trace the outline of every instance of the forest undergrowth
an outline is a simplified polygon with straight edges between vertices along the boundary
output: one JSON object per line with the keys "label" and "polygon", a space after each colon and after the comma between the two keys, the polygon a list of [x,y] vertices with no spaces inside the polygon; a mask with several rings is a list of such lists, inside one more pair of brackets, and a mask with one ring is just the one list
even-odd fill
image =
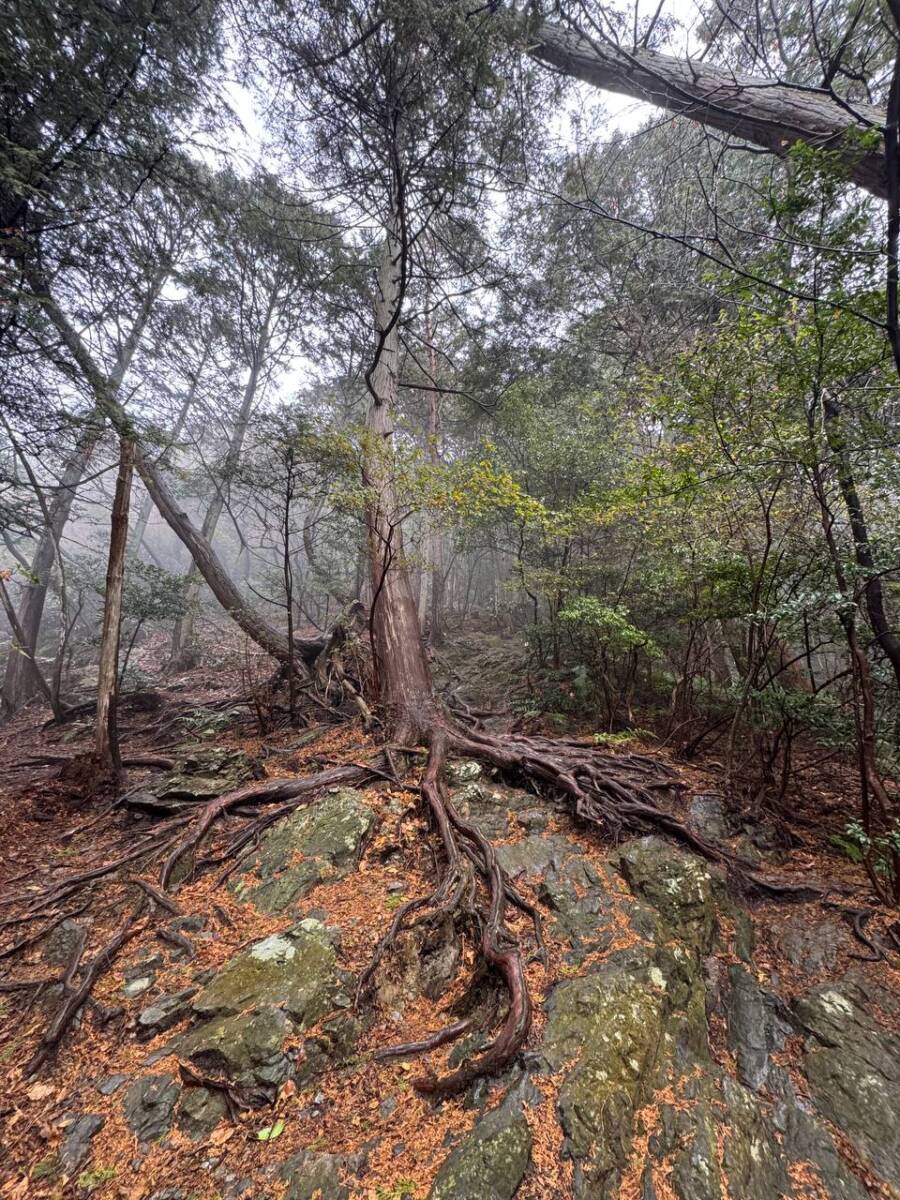
{"label": "forest undergrowth", "polygon": [[[52,1171],[41,1181],[72,1115],[87,1100],[105,1119],[93,1142],[93,1168],[77,1177],[80,1193],[139,1200],[190,1179],[190,1196],[215,1196],[208,1163],[232,1176],[270,1179],[273,1163],[296,1151],[323,1149],[350,1157],[368,1147],[365,1197],[425,1196],[443,1146],[471,1128],[477,1114],[468,1093],[437,1100],[415,1082],[448,1078],[454,1041],[472,1030],[471,989],[488,989],[475,1013],[494,1031],[510,1018],[505,995],[485,976],[472,941],[467,939],[453,981],[436,1000],[421,995],[400,1013],[383,1002],[384,963],[379,987],[359,987],[355,1000],[368,1023],[351,1065],[326,1073],[305,1092],[292,1080],[273,1091],[261,1108],[237,1088],[224,1092],[230,1119],[198,1144],[180,1131],[140,1155],[114,1096],[97,1097],[96,1079],[129,1075],[148,1063],[173,1066],[169,1032],[147,1041],[136,1025],[142,1000],[127,995],[127,964],[174,950],[155,981],[168,994],[178,994],[247,945],[291,927],[290,915],[262,913],[235,898],[233,873],[284,806],[276,802],[224,812],[193,848],[192,871],[159,871],[166,853],[197,829],[197,806],[158,812],[95,794],[77,764],[90,734],[90,718],[47,727],[45,711],[31,707],[16,717],[2,748],[2,887],[4,896],[1,1058],[10,1074],[0,1113],[8,1130],[4,1196],[55,1195]],[[377,817],[374,829],[361,848],[357,871],[314,888],[308,903],[342,927],[341,966],[365,982],[380,951],[392,958],[385,934],[433,893],[438,854],[420,794],[425,759],[386,752],[358,721],[320,722],[312,705],[299,732],[285,724],[260,734],[252,705],[237,703],[243,686],[238,653],[173,678],[160,678],[122,705],[122,742],[132,797],[167,765],[199,752],[242,753],[252,765],[255,792],[303,777],[354,782]],[[729,841],[717,847],[725,860],[760,859],[760,874],[786,887],[785,894],[746,892],[759,948],[755,962],[761,980],[776,978],[790,993],[793,965],[779,952],[776,932],[787,915],[814,923],[830,905],[846,923],[842,962],[860,964],[889,988],[900,983],[895,924],[889,912],[874,909],[864,873],[831,842],[855,812],[853,769],[831,763],[790,793],[794,844],[779,845],[776,829],[763,813],[739,813]],[[509,880],[503,933],[519,950],[533,1016],[517,1054],[539,1045],[547,995],[569,971],[535,880]],[[464,651],[437,657],[435,671],[445,690],[470,708],[496,705],[519,668],[519,646],[475,625],[459,632]],[[673,780],[663,803],[673,822],[685,822],[689,799],[721,792],[723,768],[713,755],[679,763],[646,732],[611,753],[647,757]],[[528,1113],[536,1138],[523,1196],[570,1195],[571,1170],[540,1112],[556,1103],[552,1076]],[[600,865],[614,847],[548,790],[535,800],[550,810],[544,836],[562,833]],[[89,932],[55,971],[47,972],[46,947],[54,929],[74,917]],[[589,729],[539,730],[529,731],[560,747],[591,734]],[[633,943],[636,935],[624,919],[600,959]],[[211,1084],[183,1061],[177,1062],[184,1084]],[[193,932],[172,933],[172,918],[194,917]],[[482,1087],[490,1098],[504,1089],[489,1069]],[[493,727],[522,721],[493,707]],[[724,1042],[715,1051],[725,1063],[731,1054]],[[142,652],[152,662],[152,640]]]}

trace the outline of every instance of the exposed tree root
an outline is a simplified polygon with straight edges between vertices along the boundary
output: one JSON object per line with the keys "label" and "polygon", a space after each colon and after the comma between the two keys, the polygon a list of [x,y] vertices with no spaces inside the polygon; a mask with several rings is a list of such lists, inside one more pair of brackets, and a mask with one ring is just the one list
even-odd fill
{"label": "exposed tree root", "polygon": [[467,1018],[443,1029],[423,1040],[395,1045],[377,1050],[373,1056],[377,1060],[384,1060],[390,1058],[411,1056],[427,1053],[444,1045],[456,1040],[470,1030],[472,1026],[472,1020]]}
{"label": "exposed tree root", "polygon": [[[513,734],[494,736],[472,726],[464,728],[439,716],[428,739],[430,750],[420,792],[443,849],[443,873],[431,895],[412,899],[399,909],[358,984],[357,1003],[363,997],[383,956],[388,953],[401,933],[425,922],[436,923],[450,916],[460,917],[476,935],[481,961],[502,978],[508,995],[508,1008],[501,1027],[486,1051],[443,1078],[419,1078],[413,1082],[418,1091],[444,1096],[464,1090],[475,1078],[504,1068],[523,1047],[531,1024],[531,1002],[525,977],[521,948],[504,922],[507,903],[519,908],[531,917],[539,947],[544,951],[538,912],[522,897],[500,869],[491,843],[455,810],[443,780],[448,752],[491,764],[507,776],[570,798],[574,815],[613,841],[632,833],[659,832],[673,838],[710,862],[721,864],[745,888],[771,894],[805,899],[823,895],[826,889],[814,885],[769,880],[757,873],[750,862],[700,837],[659,804],[657,797],[683,788],[673,770],[651,755],[611,753],[585,741]],[[438,1032],[421,1045],[424,1052],[458,1036],[459,1023]],[[413,1053],[410,1043],[378,1051],[380,1056]],[[483,888],[480,893],[472,875],[473,869]]]}
{"label": "exposed tree root", "polygon": [[207,803],[197,818],[193,819],[191,828],[186,836],[179,837],[166,859],[160,872],[160,886],[164,889],[168,887],[175,869],[180,860],[196,848],[218,818],[229,812],[247,805],[263,805],[279,802],[290,802],[282,809],[283,813],[311,800],[324,788],[361,782],[373,774],[366,767],[353,765],[337,767],[301,778],[272,780],[252,783],[223,795]]}
{"label": "exposed tree root", "polygon": [[[724,865],[743,885],[776,894],[820,894],[811,885],[767,880],[755,872],[750,863],[700,837],[659,804],[659,797],[682,787],[671,767],[650,755],[613,753],[584,741],[512,734],[494,736],[470,724],[462,726],[440,711],[419,739],[429,747],[420,789],[423,806],[440,843],[440,874],[433,892],[402,904],[358,983],[357,1002],[363,1000],[379,963],[404,931],[453,920],[475,942],[478,952],[477,972],[487,969],[502,981],[508,999],[499,1029],[486,1049],[446,1076],[415,1079],[417,1090],[440,1097],[460,1092],[478,1077],[504,1069],[522,1050],[532,1022],[532,1005],[525,974],[522,948],[506,922],[508,905],[530,917],[538,950],[547,961],[539,914],[501,869],[492,843],[454,808],[444,777],[449,754],[477,759],[534,788],[567,797],[574,815],[612,841],[632,833],[661,832],[708,860]],[[389,746],[370,763],[344,761],[309,776],[253,782],[190,810],[170,814],[118,858],[58,880],[37,896],[31,889],[12,899],[22,906],[21,914],[0,923],[0,928],[36,919],[43,927],[1,953],[6,957],[42,938],[64,919],[79,912],[70,901],[83,889],[142,864],[160,863],[157,886],[133,875],[127,879],[143,892],[140,904],[108,944],[83,967],[84,940],[62,978],[21,982],[20,990],[63,983],[63,999],[27,1069],[32,1073],[52,1056],[97,979],[136,930],[143,911],[176,914],[180,910],[169,894],[177,873],[226,865],[219,881],[224,881],[253,849],[264,830],[329,787],[382,779],[397,787],[405,787]],[[421,1042],[381,1048],[378,1058],[425,1053],[460,1037],[475,1025],[472,1016],[455,1022]],[[245,818],[245,824],[197,863],[194,854],[224,817]],[[242,1106],[248,1099],[228,1092],[229,1105]],[[186,939],[178,946],[190,955],[194,949]],[[400,747],[418,753],[420,747]]]}
{"label": "exposed tree root", "polygon": [[110,940],[90,961],[77,988],[72,985],[81,962],[85,944],[85,935],[80,938],[72,957],[60,980],[64,994],[63,1002],[52,1019],[25,1071],[26,1077],[35,1074],[45,1062],[55,1054],[70,1024],[87,1000],[97,979],[110,968],[122,947],[139,931],[138,920],[147,902],[143,898]]}
{"label": "exposed tree root", "polygon": [[[87,932],[80,931],[75,952],[61,975],[29,980],[12,980],[0,985],[0,991],[12,994],[38,991],[62,985],[62,999],[25,1071],[31,1075],[52,1058],[76,1015],[86,1003],[98,978],[109,969],[122,947],[147,923],[138,920],[148,908],[170,915],[180,914],[179,906],[165,891],[177,866],[197,847],[221,816],[239,814],[250,817],[249,825],[229,844],[232,855],[276,819],[315,798],[324,788],[360,782],[384,775],[385,760],[380,756],[371,768],[364,764],[342,765],[299,779],[280,779],[251,783],[203,805],[198,811],[181,812],[165,820],[123,854],[114,859],[66,876],[36,894],[32,889],[7,898],[7,903],[20,905],[19,914],[0,922],[0,929],[35,921],[41,927],[1,951],[0,958],[8,958],[41,940],[64,921],[82,913],[91,901],[59,909],[77,894],[140,864],[163,861],[160,887],[132,874],[126,880],[143,892],[140,902],[117,933],[83,966]],[[183,935],[160,929],[156,933],[192,957],[195,949]],[[259,807],[274,806],[275,810],[258,815]]]}

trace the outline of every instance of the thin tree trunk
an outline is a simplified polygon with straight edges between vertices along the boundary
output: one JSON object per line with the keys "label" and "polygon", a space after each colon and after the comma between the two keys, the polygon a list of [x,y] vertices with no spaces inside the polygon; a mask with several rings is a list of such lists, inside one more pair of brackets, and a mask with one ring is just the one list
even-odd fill
{"label": "thin tree trunk", "polygon": [[128,536],[128,521],[134,461],[134,445],[124,437],[120,444],[119,466],[112,509],[110,539],[99,662],[95,738],[95,752],[98,762],[116,784],[121,780],[121,762],[117,727],[118,665],[121,630],[125,556]]}
{"label": "thin tree trunk", "polygon": [[825,437],[835,460],[837,481],[847,512],[854,545],[855,560],[863,573],[863,590],[866,611],[878,644],[891,664],[898,690],[900,690],[900,641],[891,626],[886,612],[883,586],[874,561],[862,502],[856,483],[842,427],[841,411],[837,400],[829,394],[824,394],[822,406]]}
{"label": "thin tree trunk", "polygon": [[56,549],[68,519],[81,480],[99,440],[100,428],[95,422],[85,430],[64,469],[55,498],[49,508],[50,521],[42,532],[31,562],[30,577],[23,583],[24,593],[18,603],[17,618],[21,633],[17,647],[11,651],[7,660],[2,696],[3,716],[10,717],[41,689],[35,665],[39,635],[48,588],[56,557]]}
{"label": "thin tree trunk", "polygon": [[[14,652],[24,644],[24,634],[6,586],[6,574],[0,570],[0,601],[10,626],[14,640],[14,644],[11,652]],[[61,721],[64,715],[64,711],[59,701],[58,695],[54,693],[37,664],[33,663],[33,671],[39,692],[48,702],[57,720]]]}
{"label": "thin tree trunk", "polygon": [[[268,320],[255,350],[249,376],[245,386],[240,409],[233,430],[222,468],[222,481],[216,484],[216,492],[205,513],[201,531],[204,538],[212,542],[225,502],[225,491],[238,465],[258,386],[261,367],[269,337]],[[170,652],[169,668],[178,671],[194,665],[196,658],[194,643],[194,627],[199,596],[201,575],[196,563],[192,563],[187,575],[186,612],[175,622]]]}
{"label": "thin tree trunk", "polygon": [[[429,638],[431,645],[439,646],[444,642],[443,616],[443,603],[445,560],[444,532],[437,515],[429,515],[428,555],[430,564],[430,605]],[[441,459],[441,421],[440,394],[435,385],[428,392],[429,407],[427,432],[429,461],[435,470],[439,467]],[[430,310],[426,306],[425,327],[425,337],[427,346],[430,382],[437,385],[437,359]]]}
{"label": "thin tree trunk", "polygon": [[[57,552],[78,488],[103,432],[102,407],[95,399],[96,409],[90,416],[71,456],[65,465],[56,496],[50,508],[50,522],[41,535],[32,560],[31,579],[19,606],[18,617],[25,640],[22,653],[11,654],[7,662],[1,704],[4,717],[11,715],[34,695],[38,685],[33,669],[48,587]],[[111,397],[117,397],[169,270],[161,268],[152,278],[142,305],[127,336],[122,344],[114,369],[105,377],[95,365],[94,371]],[[54,324],[58,324],[47,303],[62,317],[42,279],[32,276],[29,280],[38,298],[45,306]]]}
{"label": "thin tree trunk", "polygon": [[[29,277],[30,285],[92,390],[98,408],[121,436],[134,441],[134,464],[162,517],[185,546],[218,601],[244,632],[259,646],[281,662],[286,663],[289,657],[286,635],[268,622],[247,603],[219,560],[210,543],[196,527],[170,491],[157,467],[144,452],[135,437],[133,428],[110,380],[99,368],[79,335],[55,301],[45,280],[33,271]],[[295,639],[296,648],[305,662],[312,663],[327,643],[327,636],[311,639]]]}

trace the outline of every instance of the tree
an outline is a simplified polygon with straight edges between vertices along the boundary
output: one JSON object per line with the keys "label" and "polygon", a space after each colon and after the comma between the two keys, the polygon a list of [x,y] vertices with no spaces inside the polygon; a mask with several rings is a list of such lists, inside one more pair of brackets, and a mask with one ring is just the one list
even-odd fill
{"label": "tree", "polygon": [[123,438],[120,445],[119,464],[111,515],[111,527],[99,658],[95,731],[95,754],[100,767],[117,788],[121,782],[122,764],[118,738],[117,707],[119,675],[119,653],[121,634],[125,565],[134,452],[132,444]]}
{"label": "tree", "polygon": [[[889,196],[888,152],[885,145],[886,110],[858,100],[849,105],[835,90],[833,79],[818,87],[770,78],[752,76],[703,62],[703,57],[679,58],[648,48],[646,31],[637,45],[621,40],[615,27],[599,11],[586,4],[578,7],[570,28],[542,21],[532,35],[529,53],[564,74],[603,89],[631,96],[758,146],[781,157],[797,142],[837,150],[846,160],[850,177],[861,187],[884,199]],[[848,9],[847,23],[854,21]]]}
{"label": "tree", "polygon": [[[166,275],[158,266],[167,256],[154,234],[131,241],[127,231],[129,208],[144,186],[170,168],[178,143],[189,138],[191,115],[203,80],[218,51],[213,4],[190,13],[178,3],[138,3],[119,15],[102,4],[70,4],[63,0],[50,6],[30,3],[14,6],[0,62],[5,85],[2,94],[3,154],[0,164],[0,224],[4,259],[2,335],[7,357],[27,364],[36,347],[50,360],[53,352],[29,302],[27,275],[39,263],[42,280],[68,273],[74,292],[84,287],[92,266],[106,270],[107,300],[119,291],[113,341],[102,346],[103,369],[111,389],[118,390],[129,368]],[[93,457],[103,425],[95,409],[82,414],[83,428],[64,466],[46,526],[35,549],[18,619],[25,637],[24,654],[9,656],[3,690],[3,711],[8,715],[29,697],[34,687],[32,668],[49,579],[80,480]],[[138,248],[138,257],[121,270],[122,251]],[[162,252],[149,268],[141,253],[154,249]],[[94,334],[101,335],[94,312]]]}

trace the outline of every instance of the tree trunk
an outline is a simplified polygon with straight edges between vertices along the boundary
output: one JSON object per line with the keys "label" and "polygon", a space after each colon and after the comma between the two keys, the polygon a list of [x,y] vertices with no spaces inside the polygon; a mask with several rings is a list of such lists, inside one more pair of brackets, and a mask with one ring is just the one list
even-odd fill
{"label": "tree trunk", "polygon": [[5,717],[11,716],[41,690],[34,664],[48,588],[56,558],[56,549],[67,522],[79,484],[100,438],[100,427],[95,422],[84,431],[71,457],[65,465],[58,490],[50,508],[50,524],[42,531],[31,562],[30,579],[23,584],[24,593],[19,602],[17,616],[23,639],[21,645],[11,650],[7,661],[2,694],[2,712]]}
{"label": "tree trunk", "polygon": [[[258,343],[254,350],[251,368],[222,468],[222,481],[216,483],[216,492],[206,511],[202,526],[202,536],[211,543],[226,501],[224,492],[238,465],[258,386],[261,366],[269,338],[268,319]],[[176,671],[194,665],[196,658],[194,646],[194,626],[199,595],[200,573],[196,563],[192,563],[187,576],[188,587],[186,591],[187,611],[175,622],[170,653],[169,668]]]}
{"label": "tree trunk", "polygon": [[367,377],[370,392],[363,463],[363,479],[368,491],[366,518],[369,546],[372,595],[369,621],[377,695],[385,723],[398,741],[414,743],[421,735],[429,738],[435,724],[436,705],[408,567],[405,559],[400,509],[394,479],[392,406],[397,400],[399,379],[399,320],[402,291],[401,247],[395,227],[387,231],[381,255],[375,304],[376,357]]}
{"label": "tree trunk", "polygon": [[[430,565],[430,604],[429,641],[432,646],[440,646],[444,641],[443,618],[443,603],[445,559],[444,532],[437,515],[429,516],[428,554]],[[428,356],[430,382],[435,385],[428,392],[429,405],[427,435],[429,460],[433,468],[437,469],[441,460],[441,427],[440,394],[437,388],[437,356],[433,340],[434,334],[430,312],[426,307],[425,334]]]}
{"label": "tree trunk", "polygon": [[847,161],[852,181],[882,199],[888,195],[883,137],[875,148],[863,151],[847,135],[885,127],[885,111],[859,102],[844,106],[823,90],[738,74],[699,61],[662,54],[645,48],[628,49],[599,35],[592,38],[545,21],[538,28],[528,53],[559,71],[600,88],[642,100],[783,156],[798,141],[833,150],[847,142]]}
{"label": "tree trunk", "polygon": [[[206,349],[200,366],[192,379],[190,387],[186,395],[174,425],[167,439],[167,443],[160,456],[164,456],[178,440],[182,433],[195,396],[201,370],[207,359],[211,341]],[[154,508],[152,498],[147,494],[142,503],[132,537],[133,552],[137,556],[141,551],[146,535],[150,517]]]}
{"label": "tree trunk", "polygon": [[866,519],[853,471],[842,426],[841,409],[833,396],[826,394],[823,398],[823,422],[826,441],[835,459],[837,480],[847,512],[854,545],[854,557],[862,572],[865,607],[877,643],[891,664],[898,690],[900,690],[900,641],[891,626],[886,612],[883,586],[873,558]]}
{"label": "tree trunk", "polygon": [[[31,665],[36,653],[48,586],[56,556],[56,549],[62,537],[79,484],[102,434],[102,407],[98,404],[64,469],[59,489],[50,510],[51,521],[39,540],[32,563],[32,579],[20,604],[18,617],[25,639],[24,652],[9,656],[2,695],[2,714],[8,717],[36,693],[37,683]],[[94,364],[94,374],[113,398],[117,396],[150,317],[156,300],[168,275],[168,268],[160,268],[151,279],[143,303],[121,348],[114,369],[105,377]],[[29,283],[55,325],[59,328],[58,317],[65,319],[50,297],[47,285],[40,276],[29,274]],[[69,326],[69,333],[80,342],[78,336]]]}
{"label": "tree trunk", "polygon": [[120,444],[120,458],[112,509],[111,528],[99,662],[95,738],[95,754],[102,769],[108,772],[111,779],[118,785],[121,775],[121,763],[117,727],[118,667],[122,614],[125,557],[128,534],[128,521],[134,460],[134,446],[124,437]]}
{"label": "tree trunk", "polygon": [[[45,280],[35,272],[29,272],[29,283],[93,392],[98,411],[109,420],[120,436],[134,441],[134,464],[160,514],[187,549],[216,598],[226,611],[253,641],[284,664],[289,659],[287,637],[248,605],[218,558],[209,542],[196,527],[170,491],[155,464],[148,458],[135,438],[133,428],[117,396],[117,389],[97,365],[79,335],[55,301]],[[296,639],[296,648],[305,662],[312,663],[327,643],[327,636],[313,639]]]}

